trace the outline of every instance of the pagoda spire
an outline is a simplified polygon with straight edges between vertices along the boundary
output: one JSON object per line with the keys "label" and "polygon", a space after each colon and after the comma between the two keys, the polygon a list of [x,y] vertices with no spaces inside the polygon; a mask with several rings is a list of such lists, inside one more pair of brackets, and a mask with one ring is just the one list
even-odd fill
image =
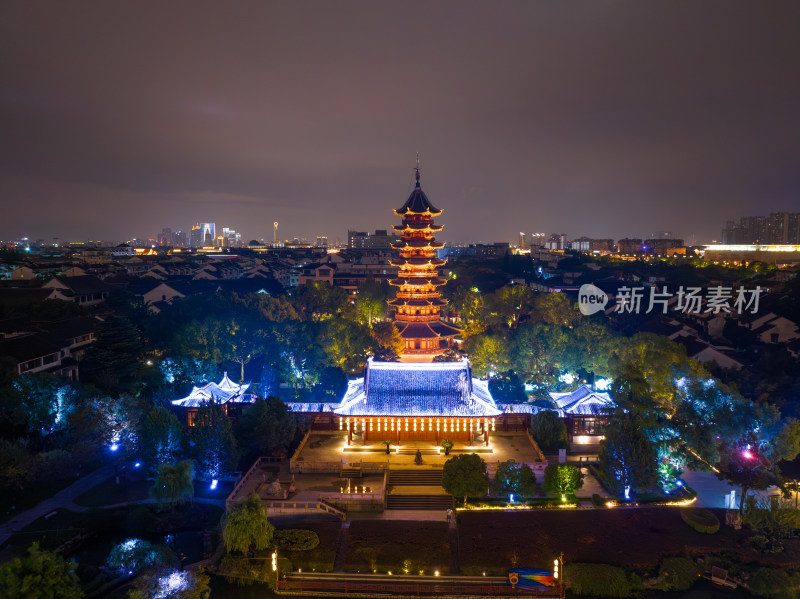
{"label": "pagoda spire", "polygon": [[417,152],[416,155],[416,169],[415,167],[416,174],[415,172],[416,180],[416,187],[419,188],[420,186],[420,169],[419,152]]}

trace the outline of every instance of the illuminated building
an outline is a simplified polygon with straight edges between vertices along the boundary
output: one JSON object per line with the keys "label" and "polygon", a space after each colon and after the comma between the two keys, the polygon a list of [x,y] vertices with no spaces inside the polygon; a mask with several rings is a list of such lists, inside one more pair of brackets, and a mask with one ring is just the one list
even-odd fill
{"label": "illuminated building", "polygon": [[194,426],[195,420],[198,410],[212,403],[220,405],[225,413],[231,416],[238,412],[239,404],[244,403],[248,404],[255,401],[255,395],[247,393],[251,383],[236,384],[230,380],[225,372],[222,380],[218,383],[211,382],[201,387],[194,387],[187,397],[171,401],[172,405],[183,409],[187,426]]}
{"label": "illuminated building", "polygon": [[396,298],[388,302],[395,310],[395,322],[405,343],[405,353],[437,353],[452,345],[454,336],[460,333],[459,329],[441,320],[440,310],[447,302],[441,298],[438,288],[447,282],[439,276],[437,269],[445,264],[445,260],[437,257],[437,250],[443,247],[443,243],[435,241],[434,233],[444,228],[433,223],[433,218],[443,213],[433,206],[420,186],[420,172],[417,164],[415,188],[403,206],[394,212],[403,218],[402,224],[393,227],[395,231],[402,234],[400,241],[392,245],[394,249],[400,250],[400,257],[392,260],[391,264],[400,269],[396,279],[390,280],[390,284],[398,287]]}
{"label": "illuminated building", "polygon": [[488,445],[489,432],[495,430],[495,418],[501,414],[488,389],[488,382],[472,377],[469,361],[420,363],[378,362],[370,358],[365,369],[363,377],[350,381],[342,402],[332,410],[338,416],[339,428],[347,431],[347,445],[352,443],[353,434],[359,434],[361,442],[389,439],[399,444],[404,441],[413,440],[431,441],[438,445],[442,439]]}

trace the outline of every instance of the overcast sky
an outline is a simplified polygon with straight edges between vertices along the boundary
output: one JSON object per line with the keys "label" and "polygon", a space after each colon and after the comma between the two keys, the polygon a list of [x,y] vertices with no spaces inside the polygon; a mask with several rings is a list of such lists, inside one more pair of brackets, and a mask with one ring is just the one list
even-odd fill
{"label": "overcast sky", "polygon": [[800,1],[610,1],[288,2],[68,1],[0,0],[0,238],[122,239],[153,236],[164,227],[183,229],[205,221],[242,231],[246,239],[272,236],[272,221],[280,221],[280,236],[345,238],[347,229],[387,228],[400,220],[392,213],[411,192],[416,151],[421,155],[423,189],[443,212],[440,239],[454,241],[511,241],[522,231],[618,238],[670,230],[701,243],[718,237],[726,218],[800,208]]}

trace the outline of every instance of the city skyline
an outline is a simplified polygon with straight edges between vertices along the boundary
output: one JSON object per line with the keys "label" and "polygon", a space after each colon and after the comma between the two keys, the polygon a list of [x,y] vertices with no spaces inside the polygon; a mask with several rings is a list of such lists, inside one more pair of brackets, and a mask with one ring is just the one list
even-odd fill
{"label": "city skyline", "polygon": [[0,128],[1,238],[124,239],[206,220],[231,224],[247,238],[271,238],[273,220],[280,222],[286,237],[342,237],[346,231],[392,227],[391,207],[413,189],[414,154],[420,151],[424,186],[450,217],[440,237],[443,241],[514,240],[523,229],[619,239],[668,229],[700,243],[718,239],[725,221],[749,213],[790,211],[798,200],[795,158],[800,142],[794,32],[800,11],[795,3],[776,2],[765,12],[745,2],[636,4],[630,3],[508,4],[502,12],[487,4],[444,2],[414,7],[351,2],[341,7],[240,3],[233,9],[212,3],[169,3],[144,12],[134,5],[109,6],[77,2],[65,5],[6,4],[0,20]]}

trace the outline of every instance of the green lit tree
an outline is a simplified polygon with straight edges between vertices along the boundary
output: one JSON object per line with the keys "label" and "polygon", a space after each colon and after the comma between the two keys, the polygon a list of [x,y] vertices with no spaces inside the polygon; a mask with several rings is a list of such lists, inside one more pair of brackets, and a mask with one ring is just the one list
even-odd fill
{"label": "green lit tree", "polygon": [[544,475],[544,484],[545,490],[549,493],[563,496],[572,495],[583,485],[582,475],[576,466],[567,464],[551,464],[547,466]]}
{"label": "green lit tree", "polygon": [[0,565],[0,598],[5,599],[23,598],[28,599],[80,599],[85,595],[80,587],[79,580],[74,571],[77,566],[74,562],[66,560],[55,552],[40,550],[38,541],[29,547],[25,556],[17,558]]}
{"label": "green lit tree", "polygon": [[223,518],[222,531],[223,541],[228,552],[238,551],[245,555],[249,550],[263,550],[268,548],[273,540],[274,528],[267,519],[267,510],[261,503],[259,496],[255,493],[237,502]]}
{"label": "green lit tree", "polygon": [[492,489],[494,493],[503,496],[513,495],[517,497],[529,497],[534,494],[536,482],[535,473],[527,464],[514,462],[516,461],[511,459],[500,464],[494,478]]}
{"label": "green lit tree", "polygon": [[396,359],[404,351],[405,345],[399,331],[393,322],[386,321],[384,322],[377,322],[372,325],[371,332],[374,344],[374,354],[377,359],[388,361]]}
{"label": "green lit tree", "polygon": [[191,460],[184,460],[174,464],[162,464],[158,467],[158,471],[151,492],[153,497],[162,503],[168,503],[173,507],[178,504],[182,504],[187,496],[191,498],[193,494],[193,465]]}
{"label": "green lit tree", "polygon": [[468,497],[476,497],[485,495],[489,487],[489,478],[485,462],[477,453],[459,455],[447,460],[443,466],[442,487],[452,496],[463,497],[465,505]]}

